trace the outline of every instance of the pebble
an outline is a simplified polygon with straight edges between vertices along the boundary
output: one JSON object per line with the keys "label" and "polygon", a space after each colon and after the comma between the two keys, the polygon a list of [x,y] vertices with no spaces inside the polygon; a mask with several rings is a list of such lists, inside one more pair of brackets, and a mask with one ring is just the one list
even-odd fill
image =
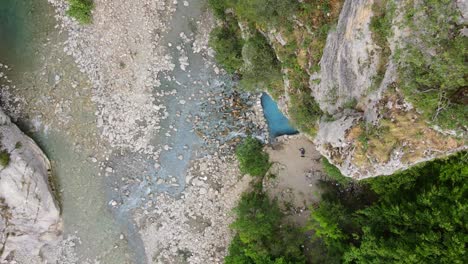
{"label": "pebble", "polygon": [[164,183],[164,180],[161,178],[160,178],[156,181],[156,185],[157,183],[159,185]]}

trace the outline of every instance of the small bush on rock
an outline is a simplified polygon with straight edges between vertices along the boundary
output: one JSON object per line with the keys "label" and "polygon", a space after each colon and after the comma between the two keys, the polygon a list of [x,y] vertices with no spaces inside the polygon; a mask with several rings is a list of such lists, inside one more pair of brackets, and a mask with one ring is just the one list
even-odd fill
{"label": "small bush on rock", "polygon": [[213,49],[216,53],[215,58],[218,63],[229,73],[233,73],[239,69],[240,69],[243,63],[242,56],[242,51],[243,41],[240,35],[239,29],[235,21],[232,21],[216,28],[211,32],[209,44]]}
{"label": "small bush on rock", "polygon": [[6,150],[2,150],[1,152],[0,150],[0,165],[3,167],[9,166],[8,165],[10,161],[10,155]]}
{"label": "small bush on rock", "polygon": [[248,39],[242,49],[242,56],[244,63],[242,71],[242,79],[240,85],[242,89],[250,91],[261,90],[265,90],[272,86],[277,82],[282,82],[281,67],[279,62],[276,58],[274,51],[264,36],[257,32],[255,35]]}

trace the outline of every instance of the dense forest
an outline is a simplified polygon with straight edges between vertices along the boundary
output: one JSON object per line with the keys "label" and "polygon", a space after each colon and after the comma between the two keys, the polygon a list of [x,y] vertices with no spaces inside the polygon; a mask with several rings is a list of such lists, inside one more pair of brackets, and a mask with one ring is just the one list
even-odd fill
{"label": "dense forest", "polygon": [[467,232],[467,202],[468,188],[466,181],[468,176],[467,153],[463,152],[446,159],[428,162],[405,171],[389,176],[376,177],[359,183],[337,184],[333,181],[323,182],[324,193],[319,207],[312,212],[310,226],[315,232],[315,237],[323,242],[325,249],[323,256],[326,263],[463,263],[467,258],[466,248]]}
{"label": "dense forest", "polygon": [[[323,157],[324,167],[330,177],[320,182],[320,187],[323,191],[322,199],[317,208],[311,208],[310,224],[305,228],[294,227],[286,222],[276,200],[272,200],[264,193],[258,171],[266,172],[264,167],[269,165],[263,160],[253,164],[245,171],[245,163],[240,163],[245,173],[253,172],[256,176],[253,181],[251,191],[244,194],[235,211],[237,218],[231,227],[237,234],[231,244],[226,263],[399,263],[463,263],[467,259],[466,244],[468,237],[467,226],[468,168],[467,164],[468,152],[463,152],[448,158],[429,162],[390,176],[382,176],[358,182],[345,178]],[[239,160],[247,161],[251,157],[267,155],[258,147],[261,143],[249,137],[238,149]],[[313,233],[311,240],[306,237],[305,232]],[[305,250],[304,244],[312,245],[310,250]]]}

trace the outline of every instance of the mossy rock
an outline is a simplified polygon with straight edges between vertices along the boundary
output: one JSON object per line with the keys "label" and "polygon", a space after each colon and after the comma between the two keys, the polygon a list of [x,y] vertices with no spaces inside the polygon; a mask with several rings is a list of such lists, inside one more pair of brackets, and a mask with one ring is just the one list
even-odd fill
{"label": "mossy rock", "polygon": [[0,165],[3,167],[9,166],[8,165],[10,161],[10,155],[6,150],[2,150],[1,152],[0,150]]}

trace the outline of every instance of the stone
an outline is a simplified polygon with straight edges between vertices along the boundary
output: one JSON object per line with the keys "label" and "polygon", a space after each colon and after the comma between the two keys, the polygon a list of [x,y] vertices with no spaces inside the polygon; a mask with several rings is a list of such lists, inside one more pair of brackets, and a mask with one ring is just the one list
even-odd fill
{"label": "stone", "polygon": [[204,188],[202,188],[199,190],[199,194],[201,195],[205,195],[207,192],[208,191]]}
{"label": "stone", "polygon": [[[58,243],[62,238],[62,220],[60,216],[59,207],[49,186],[50,162],[34,141],[21,132],[16,125],[11,122],[8,116],[6,116],[0,108],[0,148],[7,150],[10,154],[10,160],[7,166],[0,169],[0,240],[4,243],[2,253],[0,257],[2,261],[13,251],[20,250],[32,255],[47,254],[43,250]],[[7,236],[13,232],[22,235],[18,236]],[[21,143],[21,148],[15,149],[17,142]],[[9,219],[4,219],[7,214]]]}

